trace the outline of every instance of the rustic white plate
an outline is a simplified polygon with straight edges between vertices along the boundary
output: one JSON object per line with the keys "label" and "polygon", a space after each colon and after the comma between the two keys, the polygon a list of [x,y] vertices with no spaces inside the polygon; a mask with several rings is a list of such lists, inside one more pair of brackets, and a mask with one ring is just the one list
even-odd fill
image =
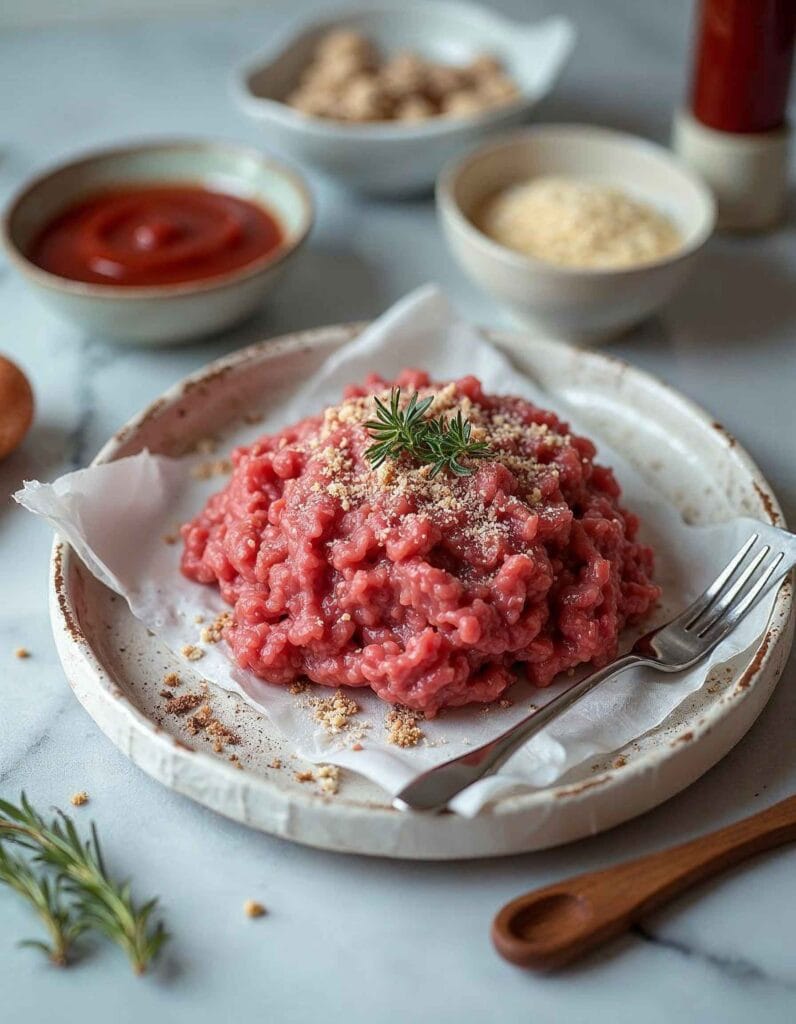
{"label": "rustic white plate", "polygon": [[[348,852],[411,858],[482,857],[550,847],[604,830],[654,807],[691,783],[729,751],[753,723],[773,691],[794,638],[791,582],[781,587],[764,638],[741,664],[710,674],[703,687],[660,726],[598,763],[580,765],[554,787],[501,799],[471,820],[448,814],[436,817],[395,812],[378,786],[345,772],[337,796],[323,796],[293,778],[298,763],[268,720],[233,695],[210,688],[215,713],[242,737],[236,751],[244,770],[228,762],[228,753],[214,754],[206,740],[187,736],[184,719],[163,715],[162,680],[166,671],[185,668],[132,617],[124,602],[91,577],[68,546],[56,540],[52,561],[51,614],[56,643],[69,681],[82,704],[104,732],[141,768],[173,789],[247,825],[303,843]],[[511,332],[489,334],[536,382],[577,408],[579,420],[638,464],[689,519],[706,523],[745,514],[782,525],[779,507],[765,479],[736,441],[695,406],[646,374],[607,356]],[[220,432],[244,411],[266,406],[270,398],[313,373],[329,353],[357,333],[361,325],[330,327],[263,342],[213,364],[179,384],[121,430],[94,460],[103,463],[147,448],[168,454],[184,451],[191,441]],[[279,757],[284,767],[270,766]]]}

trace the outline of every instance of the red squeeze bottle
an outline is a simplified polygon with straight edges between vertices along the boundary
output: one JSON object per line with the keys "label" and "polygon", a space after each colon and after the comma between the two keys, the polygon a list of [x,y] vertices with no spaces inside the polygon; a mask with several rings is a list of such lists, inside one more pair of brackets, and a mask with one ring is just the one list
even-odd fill
{"label": "red squeeze bottle", "polygon": [[709,182],[717,198],[720,226],[751,229],[769,227],[780,218],[785,201],[789,128],[785,118],[796,36],[796,0],[701,0],[698,6],[697,29],[689,108],[675,114],[674,148]]}

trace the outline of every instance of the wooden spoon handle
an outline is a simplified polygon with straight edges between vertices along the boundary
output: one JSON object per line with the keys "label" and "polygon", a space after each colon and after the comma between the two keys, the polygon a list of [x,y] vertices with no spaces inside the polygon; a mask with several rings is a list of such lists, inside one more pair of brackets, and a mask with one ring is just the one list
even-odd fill
{"label": "wooden spoon handle", "polygon": [[499,953],[513,963],[543,969],[553,969],[570,962],[601,943],[627,930],[634,922],[692,885],[753,855],[796,839],[796,795],[766,810],[690,842],[600,871],[587,873],[523,895],[504,906],[493,921],[492,938]]}

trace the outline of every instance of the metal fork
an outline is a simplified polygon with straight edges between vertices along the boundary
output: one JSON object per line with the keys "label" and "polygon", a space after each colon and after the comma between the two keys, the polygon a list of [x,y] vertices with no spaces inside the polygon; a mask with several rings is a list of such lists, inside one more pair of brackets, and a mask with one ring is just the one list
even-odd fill
{"label": "metal fork", "polygon": [[754,533],[705,591],[676,618],[639,639],[630,653],[588,676],[490,742],[462,756],[427,771],[401,790],[393,800],[393,806],[401,810],[441,811],[453,797],[479,779],[495,772],[506,760],[532,737],[603,682],[632,667],[643,666],[670,673],[688,669],[706,657],[746,616],[773,586],[781,581],[794,564],[793,553],[785,543],[781,549],[771,533],[790,539],[784,531],[767,531],[768,541],[763,543],[760,533]]}

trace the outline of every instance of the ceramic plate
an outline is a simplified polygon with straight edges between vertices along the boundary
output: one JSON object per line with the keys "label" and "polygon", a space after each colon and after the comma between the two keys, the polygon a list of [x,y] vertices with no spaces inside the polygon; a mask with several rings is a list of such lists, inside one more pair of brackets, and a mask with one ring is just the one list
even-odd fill
{"label": "ceramic plate", "polygon": [[[310,845],[348,852],[398,857],[448,859],[506,854],[554,846],[606,829],[656,806],[691,783],[729,751],[754,722],[773,690],[788,655],[793,635],[791,582],[782,585],[761,643],[731,670],[713,671],[700,689],[660,726],[600,761],[582,764],[550,788],[502,798],[473,818],[397,813],[378,786],[344,771],[338,794],[324,797],[293,778],[298,763],[267,719],[233,695],[211,688],[211,701],[218,717],[242,738],[235,751],[243,768],[229,762],[229,751],[215,754],[206,739],[187,735],[184,719],[163,714],[162,682],[165,672],[186,668],[135,620],[122,600],[91,577],[67,545],[56,540],[52,561],[51,614],[57,646],[68,678],[79,700],[104,732],[136,764],[169,787],[252,827]],[[691,521],[710,522],[747,514],[782,526],[780,510],[766,480],[734,439],[695,406],[648,375],[603,354],[508,332],[488,335],[544,388],[577,408],[579,422],[629,457]],[[220,434],[243,409],[263,407],[277,394],[314,373],[329,353],[356,334],[363,325],[332,326],[263,342],[213,364],[177,385],[121,430],[96,457],[103,463],[144,449],[170,454],[209,434]]]}

